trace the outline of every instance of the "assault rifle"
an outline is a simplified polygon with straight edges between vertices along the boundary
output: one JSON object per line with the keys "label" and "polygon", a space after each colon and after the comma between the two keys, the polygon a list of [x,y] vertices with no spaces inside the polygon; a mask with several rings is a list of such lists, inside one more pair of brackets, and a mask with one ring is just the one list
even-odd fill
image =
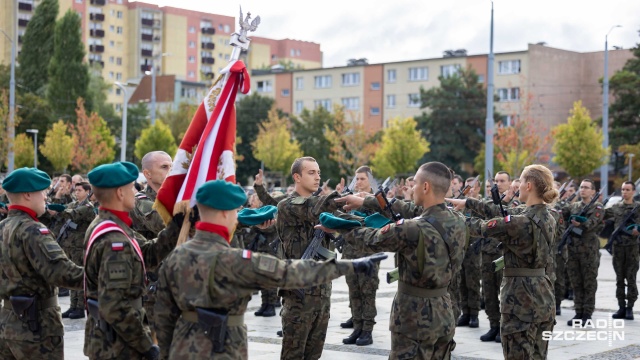
{"label": "assault rifle", "polygon": [[621,223],[614,231],[609,238],[604,248],[606,250],[612,255],[612,247],[615,240],[622,234],[626,234],[630,235],[625,228],[629,222],[639,209],[640,204],[636,204],[633,209],[629,211]]}
{"label": "assault rifle", "polygon": [[392,199],[390,202],[387,198],[387,194],[391,188],[393,188],[396,184],[397,180],[393,180],[390,184],[391,177],[388,177],[383,184],[378,186],[378,190],[374,195],[377,200],[379,205],[383,211],[388,211],[395,222],[403,218],[398,213],[393,212],[392,206],[396,199]]}
{"label": "assault rifle", "polygon": [[475,187],[479,180],[480,175],[479,175],[474,178],[474,180],[469,185],[465,185],[463,189],[461,190],[459,195],[455,198],[457,199],[461,199],[463,195],[464,196],[468,196],[467,195],[471,190],[471,189]]}
{"label": "assault rifle", "polygon": [[330,179],[328,179],[321,185],[323,186],[319,186],[317,190],[313,193],[312,192],[312,196],[319,196],[322,192],[323,188],[329,183]]}
{"label": "assault rifle", "polygon": [[73,229],[71,230],[76,230],[78,225],[70,219],[68,219],[64,224],[61,229],[55,241],[59,243],[61,239],[65,236],[69,228]]}
{"label": "assault rifle", "polygon": [[[319,229],[315,229],[313,238],[307,247],[301,258],[303,260],[315,259],[316,260],[327,260],[335,258],[335,253],[327,249],[322,246],[322,242],[327,234],[323,231]],[[299,299],[303,300],[305,296],[304,289],[295,289],[293,291]]]}
{"label": "assault rifle", "polygon": [[573,183],[573,182],[572,178],[567,184],[567,182],[563,183],[561,187],[559,189],[559,199],[561,199],[567,191],[566,188],[570,187]]}
{"label": "assault rifle", "polygon": [[[577,236],[581,236],[583,231],[580,227],[576,227],[572,224],[570,224],[565,231],[559,244],[558,249],[558,254],[560,254],[564,246],[571,243],[571,238],[572,234]],[[576,217],[585,217],[591,208],[595,203],[599,197],[602,191],[598,191],[600,192],[596,193],[588,204],[584,206],[580,213]]]}

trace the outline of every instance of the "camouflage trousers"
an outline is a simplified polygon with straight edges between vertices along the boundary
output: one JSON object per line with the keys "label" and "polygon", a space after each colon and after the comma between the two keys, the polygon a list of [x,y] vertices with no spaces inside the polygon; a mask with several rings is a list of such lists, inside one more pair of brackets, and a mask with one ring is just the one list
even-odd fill
{"label": "camouflage trousers", "polygon": [[565,290],[565,279],[566,265],[566,261],[565,257],[561,254],[556,254],[555,263],[555,271],[556,279],[554,283],[554,291],[556,302],[556,306],[560,305],[564,298]]}
{"label": "camouflage trousers", "polygon": [[379,284],[379,278],[378,276],[379,266],[377,263],[374,273],[370,277],[365,274],[360,273],[352,274],[348,274],[345,276],[347,284],[349,288],[349,298],[354,329],[361,329],[365,331],[372,331],[377,313],[375,302],[376,294]]}
{"label": "camouflage trousers", "polygon": [[566,264],[568,272],[574,292],[574,308],[576,312],[585,315],[592,315],[595,307],[595,296],[597,289],[597,278],[600,259],[600,253],[598,250],[582,251],[577,251],[569,246],[569,257]]}
{"label": "camouflage trousers", "polygon": [[284,303],[280,314],[281,316],[283,336],[282,342],[281,357],[282,360],[290,359],[295,360],[303,359],[308,360],[315,360],[321,357],[326,336],[330,313],[330,290],[329,293],[324,295],[316,295],[306,294],[304,299],[302,300],[292,293],[287,292],[283,296]]}
{"label": "camouflage trousers", "polygon": [[482,253],[482,282],[483,294],[485,302],[485,311],[490,323],[490,327],[499,327],[500,323],[500,299],[499,301],[500,286],[502,282],[502,271],[494,272],[492,260],[493,261],[499,258],[503,254],[488,254],[485,252]]}
{"label": "camouflage trousers", "polygon": [[11,340],[0,339],[0,359],[5,360],[18,359],[16,360],[27,359],[60,360],[64,359],[64,346],[63,337],[59,336],[45,337],[42,341],[34,342]]}
{"label": "camouflage trousers", "polygon": [[[79,308],[84,310],[84,290],[70,290],[70,308]],[[68,251],[68,256],[75,264],[79,266],[83,266],[83,256],[84,258],[83,248],[72,247]]]}
{"label": "camouflage trousers", "polygon": [[[640,264],[639,245],[619,246],[614,244],[613,249],[613,267],[616,274],[616,297],[621,308],[623,306],[633,307],[638,297],[638,291],[636,279]],[[627,287],[626,296],[625,295],[625,286]],[[626,297],[627,303],[624,302]]]}
{"label": "camouflage trousers", "polygon": [[481,264],[481,260],[482,256],[479,250],[476,252],[475,246],[469,246],[464,257],[460,279],[459,294],[460,309],[463,314],[478,315],[480,308],[480,298]]}
{"label": "camouflage trousers", "polygon": [[553,320],[545,322],[533,323],[521,321],[518,317],[508,314],[502,314],[501,321],[501,338],[504,358],[507,360],[514,359],[546,359],[548,350],[548,341],[542,339],[543,331],[553,331],[554,324]]}
{"label": "camouflage trousers", "polygon": [[441,337],[434,337],[427,340],[419,340],[411,338],[412,334],[404,334],[396,332],[391,332],[391,351],[389,355],[389,360],[400,359],[431,359],[438,360],[451,358],[451,353],[457,345],[453,339],[454,333]]}
{"label": "camouflage trousers", "polygon": [[157,279],[157,272],[148,270],[147,272],[150,281],[148,291],[143,297],[143,306],[147,315],[149,325],[151,332],[151,336],[154,342],[157,343],[156,333],[155,328],[155,313],[154,308],[156,301],[156,297],[157,281],[152,281],[153,279]]}
{"label": "camouflage trousers", "polygon": [[453,275],[448,287],[448,293],[450,297],[454,319],[457,319],[461,313],[461,309],[459,300],[461,277],[461,272],[459,268]]}
{"label": "camouflage trousers", "polygon": [[262,304],[269,305],[274,305],[274,306],[278,304],[280,300],[280,298],[277,294],[277,289],[263,289],[265,290],[261,290],[261,296]]}

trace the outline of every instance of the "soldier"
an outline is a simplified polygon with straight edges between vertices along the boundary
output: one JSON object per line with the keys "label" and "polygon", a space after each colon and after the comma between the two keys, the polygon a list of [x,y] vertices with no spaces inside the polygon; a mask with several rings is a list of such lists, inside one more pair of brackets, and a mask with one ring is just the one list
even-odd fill
{"label": "soldier", "polygon": [[83,269],[69,260],[46,227],[36,219],[45,212],[46,190],[52,182],[47,174],[34,168],[22,168],[13,171],[8,175],[3,184],[10,202],[8,218],[0,222],[0,298],[5,304],[0,310],[0,359],[64,359],[63,335],[64,331],[57,299],[57,286],[78,289],[82,288]]}
{"label": "soldier", "polygon": [[51,197],[51,202],[59,204],[67,204],[73,202],[72,194],[73,190],[72,185],[72,177],[68,174],[64,174],[59,177],[57,185],[54,189],[54,193],[52,199]]}
{"label": "soldier", "polygon": [[132,221],[128,215],[135,205],[135,189],[133,184],[139,173],[137,166],[129,162],[117,162],[96,167],[88,175],[94,194],[101,204],[98,215],[86,232],[85,241],[86,246],[85,255],[85,292],[87,306],[90,316],[86,324],[84,354],[91,359],[104,358],[135,359],[157,359],[160,350],[153,343],[146,313],[142,305],[142,297],[147,289],[146,266],[156,266],[175,246],[184,216],[175,215],[165,230],[161,231],[157,239],[147,240],[131,229]]}
{"label": "soldier", "polygon": [[[566,270],[566,263],[568,256],[568,251],[566,245],[559,253],[557,250],[558,243],[562,237],[565,230],[565,223],[562,214],[562,201],[558,201],[552,210],[552,214],[556,220],[556,240],[554,246],[554,272],[555,276],[554,287],[554,291],[556,306],[556,316],[561,315],[561,301],[565,298]],[[553,187],[557,190],[560,188],[560,184],[556,182]]]}
{"label": "soldier", "polygon": [[[640,234],[636,225],[629,231],[627,227],[640,223],[640,211],[636,211],[631,217],[628,222],[624,222],[633,209],[640,204],[633,199],[635,192],[635,183],[626,180],[621,186],[622,201],[605,210],[604,221],[614,221],[614,229],[622,227],[615,239],[612,239],[613,243],[613,265],[616,276],[616,297],[618,301],[619,310],[611,316],[615,319],[623,319],[634,320],[633,307],[638,295],[636,277],[639,267],[640,256],[639,253],[638,236]],[[625,282],[627,289],[625,297]]]}
{"label": "soldier", "polygon": [[588,320],[590,320],[595,307],[595,295],[597,288],[597,277],[600,260],[600,243],[597,235],[602,227],[602,219],[604,215],[604,209],[598,201],[590,208],[584,219],[578,219],[573,216],[579,214],[595,195],[596,191],[594,182],[588,178],[581,182],[579,190],[581,201],[569,204],[562,209],[564,219],[567,226],[571,224],[581,230],[581,235],[571,232],[571,241],[568,245],[568,254],[567,269],[574,292],[574,307],[576,315],[566,323],[570,326],[581,325]]}
{"label": "soldier", "polygon": [[[553,331],[554,319],[554,299],[552,283],[546,273],[546,268],[552,256],[556,225],[547,205],[553,202],[558,196],[558,192],[553,187],[553,176],[550,170],[541,165],[530,165],[525,168],[521,176],[520,195],[522,200],[527,206],[523,213],[488,220],[470,219],[469,228],[472,234],[498,239],[504,247],[504,280],[502,285],[500,309],[501,315],[501,335],[504,359],[545,359],[547,354],[548,341],[542,339],[543,332]],[[462,205],[480,213],[484,203],[471,199],[465,201],[453,200],[458,206]]]}
{"label": "soldier", "polygon": [[463,178],[459,175],[455,174],[457,175],[454,175],[451,183],[452,197],[455,197],[460,195],[461,194],[461,190],[463,186],[464,182]]}
{"label": "soldier", "polygon": [[71,179],[72,185],[72,189],[75,189],[75,186],[77,183],[86,182],[83,177],[79,174],[74,174]]}
{"label": "soldier", "polygon": [[[156,306],[158,337],[163,359],[200,359],[209,358],[244,359],[248,358],[246,328],[243,317],[254,289],[271,288],[296,289],[329,282],[335,278],[355,271],[368,272],[372,270],[374,263],[386,257],[383,253],[373,257],[351,261],[336,261],[317,262],[313,260],[280,260],[270,255],[229,247],[230,235],[237,225],[237,210],[247,199],[242,187],[220,180],[206,182],[196,193],[196,198],[201,220],[196,225],[196,233],[193,239],[179,246],[165,261],[160,270],[158,297]],[[265,223],[262,227],[273,226],[274,220]]]}
{"label": "soldier", "polygon": [[[454,275],[460,268],[468,238],[464,217],[461,214],[446,208],[444,198],[450,187],[452,174],[444,164],[437,162],[429,162],[421,166],[415,175],[414,196],[414,204],[397,201],[393,204],[394,210],[402,210],[401,215],[407,218],[388,225],[380,229],[366,228],[357,228],[343,234],[345,240],[362,251],[372,252],[389,251],[397,253],[399,275],[398,292],[393,302],[390,322],[391,340],[391,347],[390,359],[416,358],[427,359],[448,359],[455,346],[454,336],[456,319],[453,314],[451,300],[448,294],[448,287]],[[351,195],[338,200],[345,203],[345,210],[362,207],[371,207],[375,198],[371,195],[364,199]],[[419,212],[419,217],[411,219],[411,215]]]}

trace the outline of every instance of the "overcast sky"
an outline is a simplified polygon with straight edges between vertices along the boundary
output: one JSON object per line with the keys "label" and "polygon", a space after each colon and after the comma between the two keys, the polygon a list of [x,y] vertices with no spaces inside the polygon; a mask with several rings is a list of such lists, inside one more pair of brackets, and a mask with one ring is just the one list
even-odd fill
{"label": "overcast sky", "polygon": [[[467,49],[469,54],[489,53],[489,37],[491,0],[322,0],[318,1],[302,0],[146,0],[145,2],[166,6],[172,6],[238,17],[238,6],[242,5],[244,11],[261,16],[261,23],[255,35],[274,39],[291,38],[319,43],[324,54],[324,67],[343,66],[349,58],[367,58],[370,63],[377,63],[439,57],[448,49]],[[618,46],[628,49],[640,42],[640,0],[495,0],[494,52],[526,50],[528,43],[546,42],[548,46],[583,52],[604,50],[605,35],[613,25],[623,25],[609,34],[609,47]]]}

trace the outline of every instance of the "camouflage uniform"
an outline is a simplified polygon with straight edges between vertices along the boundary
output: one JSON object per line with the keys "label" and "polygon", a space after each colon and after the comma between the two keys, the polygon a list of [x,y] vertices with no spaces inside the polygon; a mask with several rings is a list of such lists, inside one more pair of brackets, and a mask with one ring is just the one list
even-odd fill
{"label": "camouflage uniform", "polygon": [[[60,313],[60,308],[57,304],[57,286],[79,289],[82,287],[83,269],[69,260],[46,227],[35,219],[35,213],[29,215],[26,211],[13,208],[9,210],[7,219],[0,222],[0,233],[2,237],[0,244],[0,297],[5,305],[0,311],[0,359],[64,359],[63,335],[64,331]],[[37,303],[38,329],[31,331],[27,323],[27,319],[23,320],[16,315],[9,301],[10,296],[32,296],[35,295]]]}
{"label": "camouflage uniform", "polygon": [[[260,229],[254,226],[250,228],[250,231],[246,238],[249,242],[245,242],[247,249],[254,252],[258,252],[276,256],[277,252],[272,249],[270,245],[277,237],[275,226],[265,229]],[[277,294],[277,288],[263,288],[261,291],[261,299],[263,305],[279,305],[279,298]]]}
{"label": "camouflage uniform", "polygon": [[[353,267],[349,262],[331,260],[326,262],[318,262],[307,260],[283,261],[269,255],[231,248],[224,237],[216,233],[199,229],[192,240],[181,245],[166,259],[160,273],[158,296],[156,306],[158,338],[163,359],[244,359],[248,358],[246,326],[242,319],[254,289],[281,287],[289,289],[301,288],[314,284],[328,283],[339,276],[353,272]],[[194,312],[196,308],[213,308],[229,313],[229,323],[224,343],[224,353],[212,353],[212,344],[198,324]],[[307,295],[305,299],[310,300],[315,297]],[[320,349],[306,349],[316,351]]]}
{"label": "camouflage uniform", "polygon": [[[103,332],[92,315],[88,318],[85,331],[84,354],[92,359],[101,358],[140,359],[143,353],[151,348],[153,343],[146,313],[142,305],[142,297],[147,290],[146,274],[143,274],[143,265],[125,235],[118,232],[109,232],[96,239],[86,256],[86,297],[97,300],[99,305],[101,321],[105,321],[115,333],[114,342],[109,342],[108,335]],[[123,219],[111,211],[100,209],[97,217],[91,224],[86,232],[85,243],[87,243],[94,229],[104,221],[109,220],[113,221],[133,239],[137,241],[142,251],[145,263],[155,267],[175,246],[178,236],[179,229],[171,224],[153,240],[147,240],[129,227],[130,219]]]}
{"label": "camouflage uniform", "polygon": [[[331,282],[317,286],[304,288],[304,299],[300,299],[294,292],[287,290],[280,291],[284,303],[281,312],[283,335],[281,359],[318,359],[322,354],[329,318],[331,290]],[[290,259],[300,259],[313,238],[314,227],[318,222],[319,215],[323,212],[332,212],[338,209],[338,205],[333,200],[341,195],[334,191],[330,195],[302,197],[296,192],[278,203],[278,214],[276,224],[276,228],[283,245],[285,258]],[[321,244],[326,248],[330,248],[330,241],[325,237]]]}
{"label": "camouflage uniform", "polygon": [[[448,286],[460,269],[468,239],[468,234],[463,215],[449,209],[443,204],[435,205],[426,209],[403,201],[396,201],[392,207],[408,220],[400,220],[381,229],[365,228],[358,228],[344,235],[346,241],[360,251],[375,252],[396,252],[399,272],[398,292],[392,306],[389,329],[392,337],[390,359],[427,358],[440,359],[449,358],[455,346],[454,337],[456,320],[454,316]],[[422,272],[419,272],[418,254],[423,252],[418,248],[422,241],[424,249],[424,260]],[[370,196],[365,199],[365,207],[374,207],[375,198]],[[443,238],[436,226],[440,226],[447,238]],[[419,210],[423,210],[418,217],[412,218]],[[432,225],[428,219],[435,221],[436,225]]]}
{"label": "camouflage uniform", "polygon": [[[580,225],[583,232],[581,236],[571,236],[568,246],[568,255],[567,268],[568,272],[574,292],[574,306],[576,313],[585,316],[591,316],[595,307],[595,296],[597,288],[597,278],[600,259],[600,243],[597,235],[603,226],[602,221],[604,214],[604,210],[598,201],[591,208],[586,216],[588,220]],[[565,222],[569,226],[569,221],[570,215],[576,215],[580,213],[586,204],[582,202],[578,202],[567,205],[562,209]]]}
{"label": "camouflage uniform", "polygon": [[[469,228],[471,233],[496,239],[503,244],[505,264],[501,295],[501,338],[504,357],[508,359],[545,359],[547,354],[548,342],[541,339],[543,331],[552,331],[555,318],[555,302],[552,282],[546,274],[548,262],[552,257],[553,247],[556,230],[556,223],[546,204],[539,204],[528,207],[517,215],[511,215],[490,220],[469,219]],[[481,202],[468,200],[466,206],[474,210],[482,206]]]}
{"label": "camouflage uniform", "polygon": [[482,262],[481,247],[483,239],[478,237],[470,237],[470,245],[466,251],[464,257],[461,270],[459,294],[460,294],[460,309],[463,314],[467,314],[475,316],[479,315],[481,298],[480,289],[480,284],[482,272],[481,267]]}
{"label": "camouflage uniform", "polygon": [[[640,263],[638,237],[633,235],[629,232],[621,231],[613,243],[612,259],[614,270],[616,274],[616,297],[621,308],[627,307],[632,308],[638,297],[638,291],[636,278]],[[614,220],[614,229],[618,228],[627,216],[627,214],[639,203],[625,204],[622,201],[605,210],[604,221]],[[640,212],[636,212],[635,216],[624,226],[640,223]],[[627,289],[625,297],[625,282]]]}
{"label": "camouflage uniform", "polygon": [[566,263],[568,256],[568,251],[566,245],[561,252],[557,251],[558,244],[566,228],[563,216],[562,215],[561,209],[555,208],[551,210],[555,220],[556,220],[556,230],[555,241],[553,249],[554,261],[554,278],[551,279],[554,281],[554,291],[556,303],[556,308],[559,309],[565,293],[565,281]]}

